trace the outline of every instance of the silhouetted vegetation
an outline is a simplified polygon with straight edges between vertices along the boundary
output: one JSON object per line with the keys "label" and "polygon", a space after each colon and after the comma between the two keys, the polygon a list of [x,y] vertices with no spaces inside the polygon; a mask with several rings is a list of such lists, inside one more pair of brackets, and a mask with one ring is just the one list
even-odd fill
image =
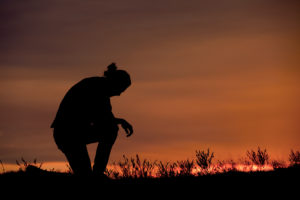
{"label": "silhouetted vegetation", "polygon": [[269,156],[266,149],[261,150],[259,146],[257,150],[257,151],[252,150],[248,151],[247,152],[247,156],[253,164],[260,166],[262,166],[266,164],[268,164],[269,160]]}
{"label": "silhouetted vegetation", "polygon": [[26,161],[22,156],[21,161],[16,160],[16,164],[18,165],[19,169],[19,171],[25,170],[29,167],[36,167],[37,169],[41,169],[43,164],[44,163],[38,163],[36,158],[32,161],[34,162],[30,162]]}
{"label": "silhouetted vegetation", "polygon": [[295,151],[291,150],[289,157],[290,164],[293,165],[300,165],[300,151],[293,152]]}
{"label": "silhouetted vegetation", "polygon": [[[182,178],[196,180],[201,177],[230,176],[256,176],[287,175],[292,176],[300,174],[300,152],[292,150],[289,155],[289,164],[283,161],[271,160],[269,155],[266,149],[261,149],[259,146],[256,151],[252,150],[246,152],[247,160],[242,163],[238,163],[232,160],[226,161],[222,161],[218,160],[216,163],[212,162],[215,155],[210,149],[204,150],[196,150],[196,159],[190,159],[173,162],[151,161],[147,159],[141,159],[139,155],[132,157],[128,157],[124,155],[122,160],[118,162],[114,162],[111,168],[106,169],[105,173],[107,177],[106,180],[121,182],[131,181],[148,180],[163,181],[170,180],[182,180]],[[71,170],[64,172],[58,172],[53,169],[51,170],[46,170],[42,169],[43,163],[39,163],[35,158],[32,163],[27,161],[23,158],[19,161],[15,161],[19,167],[19,171],[13,172],[6,172],[4,165],[1,161],[2,169],[2,173],[0,177],[25,176],[58,176],[62,177],[73,176]],[[98,177],[103,180],[103,177]]]}
{"label": "silhouetted vegetation", "polygon": [[208,150],[207,148],[207,152],[203,151],[199,150],[201,151],[196,151],[196,159],[197,157],[196,161],[198,165],[202,171],[202,172],[207,173],[209,168],[212,164],[212,161],[214,157],[214,152],[210,152],[209,148]]}
{"label": "silhouetted vegetation", "polygon": [[106,170],[106,174],[109,176],[113,175],[113,178],[118,178],[120,175],[125,178],[130,178],[128,177],[135,178],[145,178],[152,177],[154,168],[155,168],[156,164],[156,162],[152,162],[146,159],[145,159],[141,161],[138,155],[137,154],[135,158],[127,158],[124,154],[123,157],[123,161],[117,162],[119,163],[114,163],[114,170],[110,169],[111,170]]}

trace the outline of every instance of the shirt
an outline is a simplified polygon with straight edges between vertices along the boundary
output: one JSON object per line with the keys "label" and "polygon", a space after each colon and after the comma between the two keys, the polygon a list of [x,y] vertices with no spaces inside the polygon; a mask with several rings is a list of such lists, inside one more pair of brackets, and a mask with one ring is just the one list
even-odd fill
{"label": "shirt", "polygon": [[89,128],[93,126],[97,128],[115,126],[115,118],[113,114],[109,96],[107,96],[107,85],[106,81],[104,77],[90,77],[82,80],[73,86],[66,94],[61,102],[55,118],[52,124],[51,123],[51,128],[81,128],[79,129]]}

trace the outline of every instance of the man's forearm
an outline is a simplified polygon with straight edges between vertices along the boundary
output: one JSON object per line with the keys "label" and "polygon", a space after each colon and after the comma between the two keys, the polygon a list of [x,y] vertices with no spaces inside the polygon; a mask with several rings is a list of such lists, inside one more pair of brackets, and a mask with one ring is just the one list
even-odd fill
{"label": "man's forearm", "polygon": [[120,118],[115,118],[116,123],[119,124],[120,124],[124,121],[126,121],[124,119]]}

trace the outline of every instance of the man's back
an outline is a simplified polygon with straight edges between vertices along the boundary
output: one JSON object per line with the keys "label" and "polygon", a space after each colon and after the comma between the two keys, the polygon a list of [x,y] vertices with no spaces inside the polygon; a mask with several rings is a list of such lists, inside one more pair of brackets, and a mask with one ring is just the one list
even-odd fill
{"label": "man's back", "polygon": [[100,77],[90,77],[82,80],[76,84],[67,92],[60,105],[54,121],[51,126],[52,128],[61,127],[76,128],[76,127],[80,128],[89,126],[93,123],[103,123],[103,121],[111,120],[113,116],[111,112],[111,106],[109,97],[105,95],[105,82],[104,78]]}

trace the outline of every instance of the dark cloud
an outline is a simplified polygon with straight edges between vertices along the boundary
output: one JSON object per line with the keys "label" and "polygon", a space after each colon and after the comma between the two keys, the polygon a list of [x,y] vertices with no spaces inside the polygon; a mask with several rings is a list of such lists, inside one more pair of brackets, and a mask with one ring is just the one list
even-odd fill
{"label": "dark cloud", "polygon": [[[190,42],[187,38],[192,38],[194,42],[205,41],[212,37],[220,37],[245,34],[280,31],[293,28],[297,25],[296,13],[297,7],[277,1],[248,1],[241,3],[234,1],[219,2],[201,1],[163,1],[147,3],[142,1],[132,1],[128,2],[112,1],[106,3],[95,1],[78,1],[74,2],[66,1],[29,1],[23,2],[5,1],[2,6],[1,31],[1,55],[0,59],[2,66],[17,66],[28,67],[33,66],[37,68],[52,67],[66,67],[70,68],[101,64],[107,59],[134,60],[136,52],[148,53],[147,48],[163,49],[171,44],[165,41]],[[160,52],[162,56],[167,56],[164,52]]]}

